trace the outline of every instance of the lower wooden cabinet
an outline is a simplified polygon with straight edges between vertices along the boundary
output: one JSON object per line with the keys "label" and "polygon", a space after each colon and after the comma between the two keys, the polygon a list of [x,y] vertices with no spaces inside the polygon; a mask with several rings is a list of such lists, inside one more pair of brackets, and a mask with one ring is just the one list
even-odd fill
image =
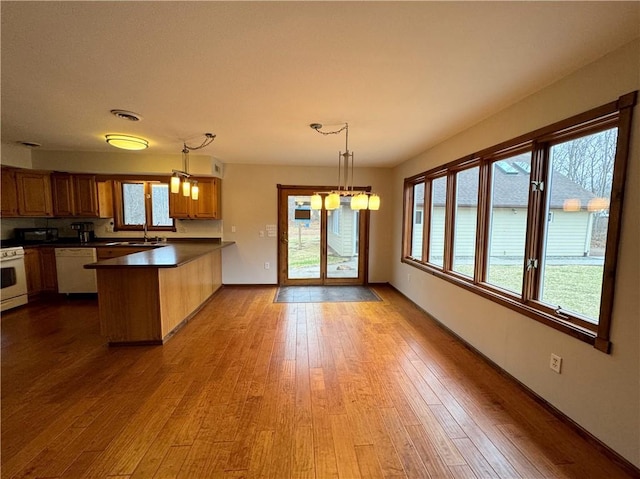
{"label": "lower wooden cabinet", "polygon": [[55,251],[55,247],[40,247],[39,250],[40,256],[41,278],[41,286],[43,292],[50,292],[57,293],[58,289],[56,264]]}
{"label": "lower wooden cabinet", "polygon": [[58,288],[57,281],[57,274],[55,256],[55,249],[52,247],[36,247],[32,248],[25,248],[25,254],[24,259],[27,284],[27,291],[30,298],[35,297],[43,293],[56,293]]}
{"label": "lower wooden cabinet", "polygon": [[36,296],[42,292],[42,276],[40,262],[40,253],[38,248],[25,248],[24,260],[28,295],[30,297]]}

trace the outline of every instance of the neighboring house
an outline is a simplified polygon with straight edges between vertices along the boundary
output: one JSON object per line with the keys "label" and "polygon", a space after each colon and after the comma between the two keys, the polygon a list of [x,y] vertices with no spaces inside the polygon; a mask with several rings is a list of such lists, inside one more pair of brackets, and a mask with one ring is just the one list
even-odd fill
{"label": "neighboring house", "polygon": [[334,252],[336,256],[345,257],[353,257],[358,255],[358,238],[359,212],[350,208],[350,203],[343,200],[338,209],[331,211],[327,225],[328,230],[327,235],[327,243],[329,248]]}
{"label": "neighboring house", "polygon": [[[521,258],[524,253],[524,233],[526,228],[528,193],[531,185],[527,162],[515,157],[512,161],[502,161],[495,164],[493,179],[493,199],[491,228],[501,233],[493,235],[494,239],[490,247],[490,256],[495,257],[510,257]],[[590,254],[594,218],[601,213],[588,211],[587,204],[596,196],[560,173],[554,172],[548,220],[547,256],[565,257],[586,256]],[[477,174],[458,174],[456,221],[456,257],[474,257],[477,214]],[[433,182],[433,198],[431,248],[435,251],[443,251],[445,182]],[[416,190],[413,231],[413,255],[420,258],[424,224],[424,190]],[[581,206],[567,209],[567,204],[577,204]]]}

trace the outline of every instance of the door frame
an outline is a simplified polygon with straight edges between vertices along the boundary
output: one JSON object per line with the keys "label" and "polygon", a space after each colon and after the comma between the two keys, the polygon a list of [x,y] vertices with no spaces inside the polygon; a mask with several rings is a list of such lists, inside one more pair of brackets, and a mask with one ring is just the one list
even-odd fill
{"label": "door frame", "polygon": [[[370,214],[369,210],[360,210],[359,221],[358,256],[358,276],[354,278],[327,278],[327,253],[328,249],[327,238],[327,225],[328,215],[325,209],[319,210],[321,215],[320,222],[321,227],[320,236],[320,279],[288,279],[288,200],[289,195],[310,196],[319,191],[328,191],[338,189],[334,186],[313,186],[285,185],[277,184],[278,194],[278,246],[277,250],[278,264],[278,286],[288,285],[368,285],[369,232],[369,226]],[[359,190],[369,190],[371,187],[358,187]]]}

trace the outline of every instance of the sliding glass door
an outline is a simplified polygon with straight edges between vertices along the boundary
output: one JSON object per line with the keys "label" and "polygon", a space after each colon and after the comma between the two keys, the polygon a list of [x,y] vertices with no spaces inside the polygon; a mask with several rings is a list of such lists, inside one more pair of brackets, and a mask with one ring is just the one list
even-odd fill
{"label": "sliding glass door", "polygon": [[332,211],[311,209],[310,205],[311,195],[319,188],[279,186],[279,262],[279,284],[285,285],[300,284],[365,284],[367,267],[366,249],[367,239],[368,213],[351,210],[349,198],[342,198],[340,207]]}

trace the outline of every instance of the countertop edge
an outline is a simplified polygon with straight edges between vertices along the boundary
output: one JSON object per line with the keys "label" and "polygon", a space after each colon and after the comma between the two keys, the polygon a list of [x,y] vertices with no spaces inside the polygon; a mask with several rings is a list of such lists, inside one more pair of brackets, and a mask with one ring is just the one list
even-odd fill
{"label": "countertop edge", "polygon": [[182,243],[169,243],[165,245],[155,247],[145,251],[138,252],[123,256],[103,260],[85,265],[85,269],[113,269],[118,268],[122,269],[135,268],[176,268],[192,261],[204,255],[227,247],[235,244],[235,241],[225,241],[213,243],[207,242],[190,241]]}

